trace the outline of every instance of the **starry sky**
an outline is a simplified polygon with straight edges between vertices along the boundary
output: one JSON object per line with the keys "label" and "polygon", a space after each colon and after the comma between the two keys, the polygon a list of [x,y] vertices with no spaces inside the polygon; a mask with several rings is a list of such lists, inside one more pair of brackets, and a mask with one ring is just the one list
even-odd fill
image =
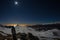
{"label": "starry sky", "polygon": [[[53,22],[60,21],[60,4],[58,0],[5,0],[0,0],[0,23],[11,23],[24,24],[32,24],[45,23]],[[17,4],[15,4],[16,1],[19,3]]]}

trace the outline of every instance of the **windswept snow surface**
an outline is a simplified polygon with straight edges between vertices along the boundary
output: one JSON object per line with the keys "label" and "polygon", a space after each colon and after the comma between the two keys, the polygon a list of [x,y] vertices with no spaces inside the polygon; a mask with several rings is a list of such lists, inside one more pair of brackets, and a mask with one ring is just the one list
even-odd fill
{"label": "windswept snow surface", "polygon": [[12,34],[11,31],[11,29],[10,28],[0,27],[0,31],[1,31],[7,34]]}
{"label": "windswept snow surface", "polygon": [[[60,37],[60,31],[60,30],[56,29],[49,30],[45,31],[36,31],[35,29],[28,27],[21,27],[17,26],[16,28],[15,26],[16,33],[20,33],[18,32],[23,33],[29,34],[28,33],[34,34],[33,35],[38,37],[39,39],[42,35],[42,37],[51,37],[49,38],[55,37],[53,33],[53,32],[57,32],[57,33],[59,36],[56,37]],[[2,31],[7,34],[13,34],[11,32],[11,28],[6,28],[0,27],[0,31]]]}

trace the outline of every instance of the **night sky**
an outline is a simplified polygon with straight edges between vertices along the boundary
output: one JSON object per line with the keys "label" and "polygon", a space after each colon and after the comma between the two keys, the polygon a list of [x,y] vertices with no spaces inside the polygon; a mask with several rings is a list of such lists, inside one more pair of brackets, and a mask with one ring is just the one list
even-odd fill
{"label": "night sky", "polygon": [[[33,24],[44,23],[55,22],[60,21],[60,4],[58,0],[5,0],[0,0],[0,23],[15,23],[20,24],[18,23],[23,24]],[[17,4],[15,4],[16,1],[19,3]]]}

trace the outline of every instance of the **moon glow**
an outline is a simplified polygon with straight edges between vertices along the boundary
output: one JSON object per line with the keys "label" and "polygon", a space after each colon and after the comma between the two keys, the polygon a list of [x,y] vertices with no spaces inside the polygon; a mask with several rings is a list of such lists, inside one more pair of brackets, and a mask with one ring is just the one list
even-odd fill
{"label": "moon glow", "polygon": [[18,3],[19,2],[15,1],[15,5],[18,5]]}

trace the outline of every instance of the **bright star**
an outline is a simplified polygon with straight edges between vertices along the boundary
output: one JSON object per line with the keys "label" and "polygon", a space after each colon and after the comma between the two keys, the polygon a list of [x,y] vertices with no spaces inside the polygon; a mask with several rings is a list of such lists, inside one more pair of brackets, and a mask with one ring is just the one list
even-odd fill
{"label": "bright star", "polygon": [[18,3],[19,2],[15,1],[15,5],[18,5]]}

